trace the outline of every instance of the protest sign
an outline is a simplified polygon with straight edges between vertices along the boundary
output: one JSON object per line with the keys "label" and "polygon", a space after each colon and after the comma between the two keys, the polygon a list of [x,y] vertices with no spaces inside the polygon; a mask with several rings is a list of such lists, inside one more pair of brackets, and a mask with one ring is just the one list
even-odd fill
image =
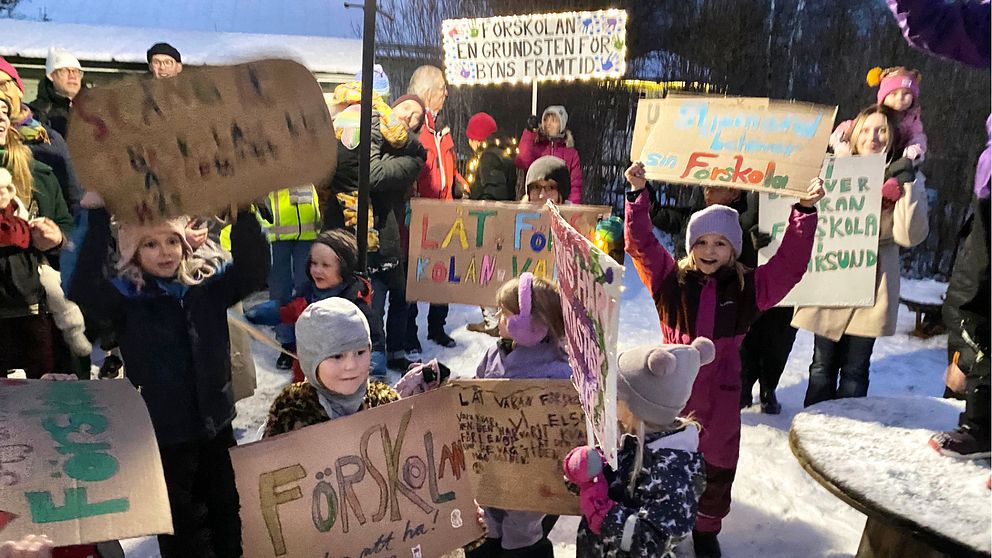
{"label": "protest sign", "polygon": [[[552,278],[554,270],[549,213],[544,205],[485,201],[447,201],[416,198],[411,201],[410,245],[407,290],[407,300],[494,306],[497,290],[506,281],[528,271],[539,277]],[[561,207],[561,212],[569,222],[586,237],[592,238],[599,218],[610,216],[610,208],[606,206],[567,205]]]}
{"label": "protest sign", "polygon": [[587,442],[585,417],[575,388],[570,380],[521,379],[517,380],[457,380],[450,382],[451,389],[457,389],[460,407],[457,415],[463,448],[476,473],[476,498],[481,505],[503,509],[537,511],[556,515],[580,515],[577,496],[568,491],[563,480],[562,461],[570,450]]}
{"label": "protest sign", "polygon": [[453,85],[551,81],[581,79],[605,79],[622,77],[626,69],[626,11],[612,9],[589,12],[531,14],[486,18],[443,20],[442,34],[447,82]]}
{"label": "protest sign", "polygon": [[312,74],[300,64],[285,60],[265,60],[232,66],[190,70],[168,79],[125,80],[111,85],[83,90],[74,102],[68,143],[81,184],[102,194],[110,211],[123,221],[140,222],[184,214],[209,215],[235,205],[245,204],[276,189],[327,180],[333,173],[336,162],[336,141],[322,93]]}
{"label": "protest sign", "polygon": [[128,381],[53,381],[0,379],[0,540],[16,540],[28,534],[47,534],[57,546],[93,543],[152,534],[172,534],[172,520],[159,452],[150,419],[143,400]]}
{"label": "protest sign", "polygon": [[648,179],[668,182],[719,186],[778,193],[782,195],[799,196],[805,193],[809,181],[816,176],[821,167],[836,112],[836,107],[754,98],[729,98],[694,96],[675,96],[657,101],[652,101],[642,114],[646,117],[655,117],[654,126],[635,123],[635,130],[650,129],[640,151],[632,151],[631,157],[644,163]]}
{"label": "protest sign", "polygon": [[575,384],[583,407],[596,438],[612,466],[616,466],[618,439],[616,411],[617,367],[617,338],[619,326],[619,310],[624,268],[569,225],[555,207],[549,204],[558,284],[561,294],[566,336],[566,346]]}
{"label": "protest sign", "polygon": [[[885,156],[881,154],[867,156],[827,157],[820,175],[824,181],[825,196],[818,204],[818,226],[812,256],[802,279],[778,306],[813,306],[862,307],[875,305],[876,274]],[[788,226],[788,219],[794,199],[770,194],[762,196],[759,206],[759,229],[772,235],[772,243],[759,251],[759,263],[766,263],[779,248],[784,233]]]}
{"label": "protest sign", "polygon": [[456,420],[457,396],[453,390],[437,390],[247,445],[230,449],[240,498],[245,557],[307,556],[315,557],[437,556],[482,537],[472,493],[472,471],[467,467]]}

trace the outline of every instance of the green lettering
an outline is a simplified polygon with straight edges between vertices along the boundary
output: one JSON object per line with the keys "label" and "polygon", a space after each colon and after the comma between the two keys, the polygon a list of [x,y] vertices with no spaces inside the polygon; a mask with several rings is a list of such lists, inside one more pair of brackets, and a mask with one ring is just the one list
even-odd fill
{"label": "green lettering", "polygon": [[87,498],[87,488],[64,488],[64,505],[60,507],[55,506],[51,492],[29,492],[25,493],[30,509],[33,523],[50,523],[66,521],[101,515],[126,512],[129,508],[129,500],[125,498],[119,498],[96,503],[88,503]]}

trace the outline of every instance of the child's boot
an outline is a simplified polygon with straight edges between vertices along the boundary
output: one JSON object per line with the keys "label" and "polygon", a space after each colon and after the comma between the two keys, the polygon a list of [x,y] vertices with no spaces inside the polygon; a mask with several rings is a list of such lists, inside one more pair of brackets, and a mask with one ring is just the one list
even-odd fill
{"label": "child's boot", "polygon": [[717,537],[717,533],[709,533],[693,530],[692,535],[695,554],[696,558],[721,558],[721,549]]}

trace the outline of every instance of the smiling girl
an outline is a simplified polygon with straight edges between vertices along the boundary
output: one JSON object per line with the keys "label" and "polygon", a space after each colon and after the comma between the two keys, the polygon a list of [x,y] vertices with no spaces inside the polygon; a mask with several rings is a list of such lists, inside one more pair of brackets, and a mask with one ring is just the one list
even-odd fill
{"label": "smiling girl", "polygon": [[737,261],[742,247],[742,233],[737,212],[729,207],[714,205],[692,215],[687,228],[686,257],[677,263],[653,235],[650,217],[650,195],[642,194],[646,183],[644,166],[636,161],[625,174],[632,187],[627,196],[625,223],[626,247],[644,284],[648,286],[661,322],[664,344],[690,344],[695,337],[709,337],[717,347],[715,360],[700,369],[683,415],[692,414],[702,427],[699,446],[706,463],[707,486],[700,501],[693,535],[696,557],[720,556],[717,534],[730,507],[731,490],[738,458],[741,428],[739,402],[741,387],[740,345],[751,324],[760,313],[776,305],[802,278],[811,254],[817,221],[816,202],[824,196],[821,179],[813,179],[804,197],[793,207],[781,248],[768,263],[752,270]]}
{"label": "smiling girl", "polygon": [[235,411],[231,378],[230,342],[226,310],[263,286],[269,270],[269,248],[254,215],[242,210],[231,232],[233,262],[216,269],[201,259],[191,257],[192,250],[185,239],[185,217],[145,224],[123,224],[118,231],[120,277],[107,277],[106,262],[112,245],[110,216],[98,195],[90,191],[83,196],[77,229],[62,254],[62,274],[67,296],[82,307],[87,316],[112,323],[118,336],[121,353],[127,365],[125,375],[145,400],[158,443],[170,504],[175,534],[158,536],[162,558],[241,555],[239,501],[228,449],[236,444],[232,427]]}

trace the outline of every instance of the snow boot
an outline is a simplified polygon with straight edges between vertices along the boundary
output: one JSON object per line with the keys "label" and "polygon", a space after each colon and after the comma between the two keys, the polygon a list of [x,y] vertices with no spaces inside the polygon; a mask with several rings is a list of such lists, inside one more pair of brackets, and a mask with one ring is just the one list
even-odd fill
{"label": "snow boot", "polygon": [[428,335],[428,339],[441,346],[447,348],[452,348],[457,345],[456,341],[452,338],[442,329],[429,332]]}
{"label": "snow boot", "polygon": [[769,391],[760,393],[760,401],[761,412],[765,414],[776,415],[781,414],[781,405],[778,400],[774,391]]}
{"label": "snow boot", "polygon": [[113,354],[109,354],[104,360],[99,369],[98,375],[99,379],[113,379],[119,377],[123,364],[121,358]]}
{"label": "snow boot", "polygon": [[957,427],[953,430],[936,434],[930,438],[929,445],[936,451],[942,455],[958,459],[970,460],[988,458],[990,457],[990,440],[988,436],[981,436],[966,425]]}
{"label": "snow boot", "polygon": [[501,558],[554,558],[554,551],[552,543],[546,538],[543,538],[533,545],[517,549],[509,550],[504,549],[500,555]]}
{"label": "snow boot", "polygon": [[692,534],[694,550],[696,558],[721,558],[721,549],[717,537],[717,533],[706,533],[693,530]]}

